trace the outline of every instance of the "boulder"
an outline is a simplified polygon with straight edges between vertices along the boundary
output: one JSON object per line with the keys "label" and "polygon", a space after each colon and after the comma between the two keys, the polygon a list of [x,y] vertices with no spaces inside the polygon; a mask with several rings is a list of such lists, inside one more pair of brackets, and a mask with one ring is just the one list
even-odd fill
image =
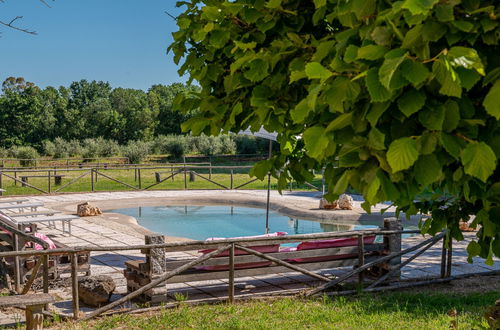
{"label": "boulder", "polygon": [[102,214],[102,212],[99,208],[95,206],[91,206],[89,202],[84,202],[86,203],[79,204],[77,207],[77,212],[78,216],[82,217],[89,216],[94,216]]}
{"label": "boulder", "polygon": [[337,207],[337,201],[328,202],[326,199],[322,198],[320,201],[319,209],[336,209]]}
{"label": "boulder", "polygon": [[352,210],[354,206],[353,199],[350,195],[344,194],[343,194],[339,196],[338,203],[338,207],[343,210]]}
{"label": "boulder", "polygon": [[78,287],[79,299],[84,303],[89,306],[98,307],[109,302],[112,294],[116,287],[116,285],[112,277],[105,275],[97,275],[95,276],[87,276],[79,279],[78,283]]}

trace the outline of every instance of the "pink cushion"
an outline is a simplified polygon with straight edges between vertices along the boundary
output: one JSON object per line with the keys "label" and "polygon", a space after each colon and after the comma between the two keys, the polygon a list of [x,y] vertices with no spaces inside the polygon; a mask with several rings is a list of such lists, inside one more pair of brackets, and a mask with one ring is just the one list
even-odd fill
{"label": "pink cushion", "polygon": [[[248,248],[255,250],[262,253],[268,253],[279,252],[279,244],[273,244],[271,245],[267,245],[249,246]],[[263,262],[258,262],[239,264],[235,264],[235,269],[240,269],[269,266],[273,262],[269,261],[261,261]],[[287,232],[277,232],[273,233],[254,236],[234,237],[234,239],[247,239],[252,238],[271,237],[275,237],[287,235]],[[227,270],[229,269],[228,265],[216,265],[214,266],[200,266],[194,268],[201,270]],[[246,251],[235,249],[235,255],[249,255]],[[225,257],[229,256],[229,251],[225,251],[214,257]],[[209,253],[217,249],[205,249],[198,252],[205,254]],[[213,238],[209,238],[205,241],[210,241],[227,239],[229,238],[219,238],[215,237]]]}
{"label": "pink cushion", "polygon": [[[303,242],[296,247],[296,251],[306,250],[321,249],[337,247],[357,246],[358,242],[358,238],[341,238],[335,239],[313,241]],[[322,256],[318,257],[302,258],[288,259],[288,261],[299,262],[309,262],[324,261],[340,259],[348,258],[356,256],[358,254],[340,254],[342,255]],[[375,239],[375,235],[371,236],[364,236],[364,244],[372,244]],[[281,251],[287,252],[282,249]]]}

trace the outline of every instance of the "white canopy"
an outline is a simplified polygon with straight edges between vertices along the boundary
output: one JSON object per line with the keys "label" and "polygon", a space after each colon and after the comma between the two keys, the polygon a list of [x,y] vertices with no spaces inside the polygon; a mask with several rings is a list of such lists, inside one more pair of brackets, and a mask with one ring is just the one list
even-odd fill
{"label": "white canopy", "polygon": [[249,129],[242,131],[241,130],[238,134],[244,135],[248,135],[266,139],[273,141],[276,141],[277,139],[277,133],[275,132],[269,132],[262,127],[261,127],[259,131],[255,132],[253,132]]}

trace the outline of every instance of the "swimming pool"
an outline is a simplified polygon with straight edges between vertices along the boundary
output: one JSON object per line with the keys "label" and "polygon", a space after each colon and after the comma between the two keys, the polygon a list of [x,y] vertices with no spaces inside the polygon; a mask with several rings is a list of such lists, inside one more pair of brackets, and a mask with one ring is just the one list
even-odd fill
{"label": "swimming pool", "polygon": [[[266,213],[264,209],[230,206],[200,206],[187,205],[183,206],[168,206],[129,208],[120,209],[109,211],[135,217],[140,225],[154,232],[170,236],[184,237],[196,240],[204,240],[210,237],[232,237],[258,235],[264,234]],[[331,224],[302,219],[293,219],[287,216],[271,211],[269,215],[269,229],[271,233],[281,231],[286,232],[290,235],[350,230],[370,229],[379,228],[375,225],[347,224]]]}

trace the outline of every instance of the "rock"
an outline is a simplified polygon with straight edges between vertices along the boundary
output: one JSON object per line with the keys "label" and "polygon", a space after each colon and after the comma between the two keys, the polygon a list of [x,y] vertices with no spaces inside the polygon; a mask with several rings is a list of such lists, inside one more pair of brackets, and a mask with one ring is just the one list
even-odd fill
{"label": "rock", "polygon": [[79,204],[77,207],[77,212],[78,216],[82,217],[89,216],[94,216],[102,214],[102,212],[99,208],[95,206],[91,206],[89,202],[84,202],[86,203]]}
{"label": "rock", "polygon": [[105,275],[97,275],[95,276],[87,276],[79,279],[78,284],[78,291],[80,300],[87,305],[91,306],[98,307],[108,302],[116,286],[112,277]]}
{"label": "rock", "polygon": [[338,207],[343,210],[352,210],[354,205],[353,204],[353,198],[349,195],[345,194],[341,194],[338,200]]}
{"label": "rock", "polygon": [[336,209],[337,207],[337,201],[329,202],[325,199],[323,197],[320,201],[319,209]]}
{"label": "rock", "polygon": [[466,222],[462,220],[460,220],[459,223],[459,227],[461,231],[468,232],[472,232],[477,231],[477,229],[470,227],[470,223]]}

